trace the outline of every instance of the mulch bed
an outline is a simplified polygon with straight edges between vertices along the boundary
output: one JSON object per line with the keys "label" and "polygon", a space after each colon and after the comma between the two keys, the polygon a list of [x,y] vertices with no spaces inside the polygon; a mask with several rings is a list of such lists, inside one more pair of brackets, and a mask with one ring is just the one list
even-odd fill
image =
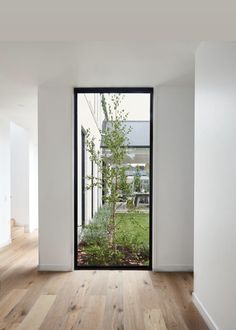
{"label": "mulch bed", "polygon": [[[108,264],[100,265],[96,265],[99,266],[142,266],[146,265],[146,263],[147,259],[143,259],[145,258],[140,254],[135,254],[124,248],[125,247],[118,246],[117,249],[123,253],[124,257],[120,262],[115,265]],[[89,257],[87,253],[84,248],[84,245],[80,244],[78,248],[78,252],[77,257],[78,265],[90,265],[89,262]]]}

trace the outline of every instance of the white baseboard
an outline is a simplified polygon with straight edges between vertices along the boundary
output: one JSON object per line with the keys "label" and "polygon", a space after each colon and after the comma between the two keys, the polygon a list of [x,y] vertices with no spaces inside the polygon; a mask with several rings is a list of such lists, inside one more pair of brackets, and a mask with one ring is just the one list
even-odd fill
{"label": "white baseboard", "polygon": [[0,249],[6,247],[12,243],[12,240],[10,239],[5,241],[1,243],[0,244]]}
{"label": "white baseboard", "polygon": [[69,271],[73,271],[72,266],[70,265],[65,265],[49,264],[42,264],[38,266],[38,270],[41,271],[51,271],[60,272],[58,271],[64,272]]}
{"label": "white baseboard", "polygon": [[210,330],[219,330],[219,329],[215,323],[212,318],[209,314],[206,309],[201,302],[195,293],[193,291],[192,296],[192,300],[197,309],[206,323]]}
{"label": "white baseboard", "polygon": [[178,265],[180,264],[173,265],[175,264],[171,265],[170,264],[168,265],[162,265],[154,266],[153,269],[154,272],[192,272],[193,270],[193,266],[191,265]]}

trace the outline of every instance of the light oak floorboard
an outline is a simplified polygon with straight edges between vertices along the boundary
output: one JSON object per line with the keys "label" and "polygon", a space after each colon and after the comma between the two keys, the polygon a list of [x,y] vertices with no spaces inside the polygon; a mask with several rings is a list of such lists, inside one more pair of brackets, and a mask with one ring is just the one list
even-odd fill
{"label": "light oak floorboard", "polygon": [[144,316],[145,330],[167,330],[164,319],[162,313],[160,309],[151,309],[153,310],[149,310],[145,311]]}
{"label": "light oak floorboard", "polygon": [[27,290],[15,289],[14,289],[1,301],[0,302],[0,320],[4,319],[18,303],[23,297],[26,294]]}
{"label": "light oak floorboard", "polygon": [[38,330],[48,312],[52,305],[56,297],[55,295],[41,295],[33,306],[32,308],[19,327],[19,330],[30,330],[28,329],[34,330]]}
{"label": "light oak floorboard", "polygon": [[37,232],[30,234],[25,234],[16,238],[10,246],[0,251],[0,330],[14,330],[18,329],[33,330],[37,329],[44,330],[157,330],[208,330],[207,326],[193,304],[191,295],[193,284],[193,277],[191,273],[155,273],[147,271],[111,271],[101,270],[93,271],[87,270],[71,272],[39,272],[37,268],[38,263]]}

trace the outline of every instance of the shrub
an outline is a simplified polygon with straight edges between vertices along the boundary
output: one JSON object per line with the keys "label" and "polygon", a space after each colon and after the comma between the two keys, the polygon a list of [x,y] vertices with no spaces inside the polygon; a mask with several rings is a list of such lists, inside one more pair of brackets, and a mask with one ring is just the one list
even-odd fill
{"label": "shrub", "polygon": [[148,243],[140,245],[137,249],[137,253],[141,255],[143,255],[141,256],[145,259],[149,259],[149,244]]}
{"label": "shrub", "polygon": [[135,205],[134,207],[134,203],[133,199],[128,199],[126,203],[127,209],[130,210],[134,209]]}
{"label": "shrub", "polygon": [[80,235],[80,242],[79,247],[82,257],[82,263],[85,265],[122,265],[136,262],[143,264],[149,259],[148,220],[148,215],[133,210],[127,213],[122,214],[122,213],[117,216],[117,228],[112,247],[109,238],[109,230],[110,220],[112,216],[111,209],[106,205],[99,209],[90,224],[86,225],[83,229]]}
{"label": "shrub", "polygon": [[93,219],[89,224],[84,227],[81,233],[80,238],[80,243],[84,245],[101,245],[106,243],[108,236],[108,226],[111,215],[111,211],[109,207],[108,206],[104,206],[98,210]]}
{"label": "shrub", "polygon": [[119,264],[124,256],[122,252],[110,249],[107,243],[103,245],[92,245],[87,247],[86,246],[84,250],[86,253],[86,258],[85,263],[91,265],[115,265]]}

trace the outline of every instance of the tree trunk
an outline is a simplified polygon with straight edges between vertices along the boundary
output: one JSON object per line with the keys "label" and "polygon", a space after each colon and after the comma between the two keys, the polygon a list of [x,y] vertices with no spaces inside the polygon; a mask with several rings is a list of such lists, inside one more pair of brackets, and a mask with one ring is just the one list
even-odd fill
{"label": "tree trunk", "polygon": [[116,217],[115,213],[116,207],[116,202],[113,202],[112,205],[112,213],[110,229],[110,233],[109,242],[111,247],[114,247],[115,232],[116,226]]}

